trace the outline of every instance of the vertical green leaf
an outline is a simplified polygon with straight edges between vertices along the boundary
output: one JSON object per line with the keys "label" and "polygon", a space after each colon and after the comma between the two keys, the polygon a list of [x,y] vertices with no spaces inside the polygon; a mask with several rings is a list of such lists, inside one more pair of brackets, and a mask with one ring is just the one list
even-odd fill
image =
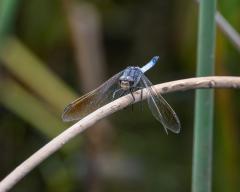
{"label": "vertical green leaf", "polygon": [[0,43],[1,42],[10,30],[12,26],[12,21],[14,17],[16,8],[17,6],[18,0],[1,0],[0,3]]}
{"label": "vertical green leaf", "polygon": [[[192,191],[195,192],[210,192],[212,179],[211,180],[212,172],[212,154],[213,132],[213,115],[214,95],[213,90],[197,90],[196,93],[195,111],[194,134],[193,166]],[[215,20],[216,0],[200,0],[199,18],[198,39],[197,66],[197,76],[206,76],[214,74],[215,33]]]}

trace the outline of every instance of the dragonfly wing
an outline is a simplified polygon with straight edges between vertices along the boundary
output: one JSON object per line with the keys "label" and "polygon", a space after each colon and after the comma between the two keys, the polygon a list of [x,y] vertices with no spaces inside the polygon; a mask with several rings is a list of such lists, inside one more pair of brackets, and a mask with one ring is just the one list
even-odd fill
{"label": "dragonfly wing", "polygon": [[119,82],[118,84],[119,79],[123,72],[124,71],[121,71],[108,80],[96,89],[88,93],[77,99],[71,103],[65,108],[63,113],[62,116],[63,121],[68,121],[79,120],[81,119],[90,113],[94,111],[113,100],[112,96],[113,92],[117,89],[119,89]]}
{"label": "dragonfly wing", "polygon": [[170,130],[175,133],[179,133],[181,128],[180,122],[175,112],[174,111],[164,98],[159,94],[151,87],[153,85],[152,84],[147,77],[143,74],[142,75],[141,80],[141,84],[142,84],[147,88],[148,96],[149,94],[148,100],[148,104],[151,111],[153,115],[157,120],[161,122],[167,133],[167,129]]}

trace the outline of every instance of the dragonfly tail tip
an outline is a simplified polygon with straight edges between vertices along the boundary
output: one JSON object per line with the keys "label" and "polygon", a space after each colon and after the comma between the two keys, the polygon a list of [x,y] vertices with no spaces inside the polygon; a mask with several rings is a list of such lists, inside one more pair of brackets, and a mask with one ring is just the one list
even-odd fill
{"label": "dragonfly tail tip", "polygon": [[158,61],[159,57],[160,56],[154,56],[152,59],[152,61],[154,64]]}

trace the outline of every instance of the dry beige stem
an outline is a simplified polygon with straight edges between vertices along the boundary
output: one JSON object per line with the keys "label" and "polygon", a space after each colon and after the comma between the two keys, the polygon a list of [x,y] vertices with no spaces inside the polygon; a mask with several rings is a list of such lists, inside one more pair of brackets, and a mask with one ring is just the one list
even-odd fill
{"label": "dry beige stem", "polygon": [[[80,133],[86,129],[94,124],[101,119],[108,116],[117,111],[126,107],[132,103],[132,99],[131,95],[126,95],[100,108],[87,116],[70,127],[65,131],[56,137],[40,149],[21,164],[0,182],[0,192],[4,192],[9,190],[19,181],[33,169],[48,157],[61,148],[65,144]],[[210,77],[203,77],[186,79],[169,82],[156,85],[154,87],[156,91],[162,94],[167,93],[178,91],[184,91],[193,89],[208,88],[240,88],[240,77],[220,76],[214,76]],[[136,97],[136,102],[140,101],[140,91],[134,93]],[[146,99],[147,95],[144,90],[143,99]]]}

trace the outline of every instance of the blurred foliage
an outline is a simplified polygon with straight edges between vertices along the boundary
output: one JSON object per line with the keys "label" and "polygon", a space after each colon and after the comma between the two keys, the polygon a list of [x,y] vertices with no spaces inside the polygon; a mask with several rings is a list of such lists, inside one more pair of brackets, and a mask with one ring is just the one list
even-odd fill
{"label": "blurred foliage", "polygon": [[[216,118],[218,119],[216,122],[215,137],[216,139],[215,144],[216,152],[215,150],[214,169],[214,189],[217,191],[233,191],[231,192],[238,191],[240,178],[239,165],[240,156],[238,152],[239,138],[239,130],[238,119],[237,121],[239,111],[235,108],[239,105],[238,98],[239,96],[235,91],[219,90],[216,93],[217,102],[216,113]],[[218,31],[216,51],[216,71],[217,75],[234,75],[238,76],[240,68],[238,67],[237,60],[239,60],[239,53],[229,42],[227,38],[222,35],[221,31]],[[238,20],[240,16],[238,9],[239,9],[240,3],[236,1],[233,0],[229,1],[219,1],[219,8],[222,13],[229,21],[236,30],[240,32],[240,26]]]}
{"label": "blurred foliage", "polygon": [[[0,178],[4,177],[19,164],[53,137],[62,131],[69,124],[61,123],[60,113],[64,106],[73,100],[77,94],[71,90],[79,90],[77,81],[76,64],[74,56],[74,47],[71,41],[64,0],[60,1],[34,0],[30,1],[24,0],[10,11],[16,18],[7,20],[7,26],[10,38],[5,38],[6,44],[0,36],[0,90],[1,94],[0,117],[0,148],[2,152],[0,160]],[[110,119],[114,127],[112,135],[113,139],[107,142],[97,161],[98,167],[97,174],[100,179],[97,189],[101,191],[190,191],[191,181],[192,151],[193,107],[194,91],[166,95],[165,97],[177,113],[181,121],[183,129],[179,135],[165,134],[160,124],[154,120],[145,104],[142,112],[139,105],[134,106],[133,112],[128,108],[113,115]],[[146,74],[154,84],[166,81],[195,76],[197,17],[197,5],[192,1],[164,1],[156,0],[144,1],[91,0],[85,1],[96,7],[101,17],[102,33],[102,42],[107,62],[108,78],[128,65],[143,65],[152,55],[160,55],[160,63],[151,71]],[[89,167],[90,157],[88,144],[85,140],[86,132],[65,146],[72,146],[64,152],[59,152],[48,159],[16,185],[12,191],[90,191],[93,179]],[[240,187],[239,153],[237,150],[240,144],[238,120],[240,104],[238,91],[226,91],[220,90],[216,100],[214,162],[214,191],[237,191]],[[240,70],[238,62],[239,54],[223,35],[218,31],[216,61],[218,75],[238,75]],[[240,2],[235,0],[220,0],[219,9],[239,32]],[[2,1],[0,1],[0,14],[2,6]]]}

